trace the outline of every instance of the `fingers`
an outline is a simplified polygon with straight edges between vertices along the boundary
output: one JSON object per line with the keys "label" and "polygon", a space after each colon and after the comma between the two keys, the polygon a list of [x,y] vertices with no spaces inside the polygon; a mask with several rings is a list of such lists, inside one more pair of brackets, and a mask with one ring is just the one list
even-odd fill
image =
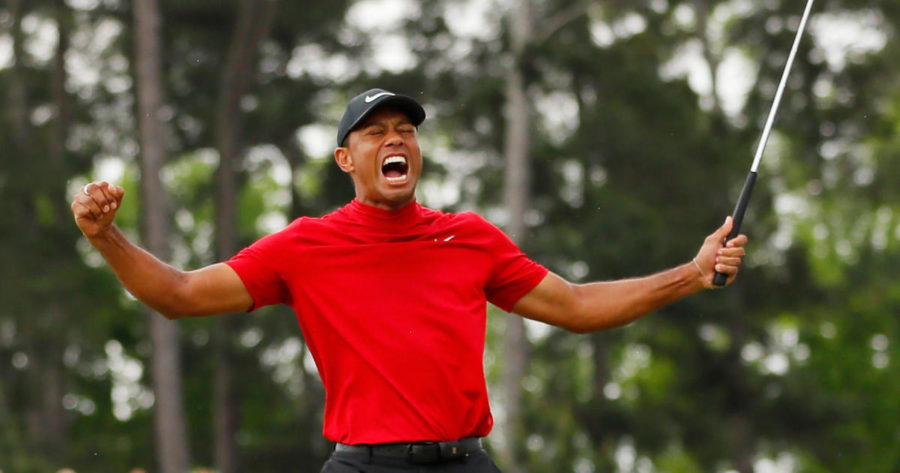
{"label": "fingers", "polygon": [[733,247],[722,247],[717,250],[716,257],[741,258],[746,255],[746,250],[743,246]]}
{"label": "fingers", "polygon": [[124,188],[102,181],[89,183],[80,189],[73,198],[71,208],[77,224],[85,235],[95,235],[110,225],[114,217],[124,195]]}
{"label": "fingers", "polygon": [[731,230],[733,225],[733,219],[731,216],[727,216],[724,223],[718,228],[713,234],[720,238],[720,241],[722,241],[727,237]]}
{"label": "fingers", "polygon": [[743,247],[748,241],[748,237],[742,234],[730,240],[726,243],[726,247]]}
{"label": "fingers", "polygon": [[75,212],[75,217],[90,218],[97,220],[103,215],[103,210],[91,196],[76,195],[72,205],[73,212]]}
{"label": "fingers", "polygon": [[713,246],[721,246],[725,241],[730,233],[733,226],[733,218],[729,215],[720,227],[706,237],[705,244]]}
{"label": "fingers", "polygon": [[80,199],[76,196],[71,205],[71,210],[76,221],[77,222],[87,219],[93,220],[97,220],[97,213],[99,209],[91,208],[90,204],[83,199]]}
{"label": "fingers", "polygon": [[723,263],[717,263],[715,266],[715,270],[720,273],[728,275],[733,275],[737,273],[740,267],[739,263],[735,265]]}
{"label": "fingers", "polygon": [[741,246],[735,247],[724,247],[719,249],[716,254],[714,268],[718,272],[731,276],[736,275],[742,263],[743,258],[746,254],[746,250]]}
{"label": "fingers", "polygon": [[746,250],[744,247],[748,240],[747,235],[739,235],[726,243],[726,247],[718,248],[715,261],[715,270],[721,273],[731,275],[735,275],[742,264],[743,257],[746,255]]}
{"label": "fingers", "polygon": [[124,195],[124,189],[123,187],[111,184],[107,187],[112,196],[116,198],[119,203]]}
{"label": "fingers", "polygon": [[727,283],[732,282],[735,278],[746,254],[745,246],[748,241],[747,235],[739,235],[727,241],[734,224],[733,220],[729,215],[721,226],[706,237],[702,246],[694,260],[704,287],[708,288],[719,287],[713,285],[712,273],[707,275],[706,271],[713,271],[727,275]]}
{"label": "fingers", "polygon": [[118,187],[103,181],[98,182],[93,182],[88,184],[82,188],[82,194],[90,199],[103,214],[117,209],[121,198],[121,193],[115,188]]}
{"label": "fingers", "polygon": [[739,267],[742,262],[742,258],[735,258],[717,257],[715,265],[716,270],[720,272],[725,272],[718,269],[721,267],[729,266],[732,267]]}

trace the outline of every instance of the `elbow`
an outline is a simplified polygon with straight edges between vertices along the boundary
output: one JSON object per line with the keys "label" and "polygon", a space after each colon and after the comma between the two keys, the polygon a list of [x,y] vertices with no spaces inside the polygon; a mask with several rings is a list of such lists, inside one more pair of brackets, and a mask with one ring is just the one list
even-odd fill
{"label": "elbow", "polygon": [[573,334],[586,334],[591,332],[589,325],[579,317],[574,316],[574,314],[570,312],[570,316],[566,317],[554,325]]}
{"label": "elbow", "polygon": [[184,306],[178,302],[179,298],[173,291],[167,293],[163,298],[158,295],[131,292],[132,296],[141,302],[144,306],[169,320],[176,320],[189,315],[184,309]]}
{"label": "elbow", "polygon": [[156,304],[147,304],[148,307],[163,317],[169,320],[174,321],[191,315],[190,313],[184,310],[183,306],[176,304],[167,301],[167,302]]}
{"label": "elbow", "polygon": [[574,334],[581,335],[588,334],[596,331],[589,326],[584,324],[580,325],[574,325],[574,324],[568,327],[565,327],[566,330]]}
{"label": "elbow", "polygon": [[178,311],[172,310],[158,310],[159,314],[171,321],[174,321],[188,316],[191,314],[182,313]]}
{"label": "elbow", "polygon": [[627,305],[606,300],[598,302],[595,298],[585,296],[583,292],[584,286],[575,286],[576,296],[570,310],[570,315],[566,320],[566,329],[575,334],[585,334],[604,331],[627,325],[640,316]]}
{"label": "elbow", "polygon": [[562,328],[572,333],[581,335],[604,331],[624,324],[615,322],[624,318],[615,313],[583,305],[579,305],[570,311],[570,316],[566,318]]}
{"label": "elbow", "polygon": [[193,298],[191,297],[188,285],[183,284],[168,293],[167,297],[155,304],[148,304],[153,309],[168,320],[175,320],[200,314],[200,309],[193,306]]}
{"label": "elbow", "polygon": [[579,320],[574,320],[569,322],[562,326],[562,328],[573,334],[582,335],[592,333],[603,329],[600,327],[596,327],[595,324],[592,324],[587,321]]}
{"label": "elbow", "polygon": [[570,323],[562,327],[566,330],[574,334],[582,335],[587,334],[604,331],[619,326],[617,325],[613,325],[602,322],[596,322],[584,321],[580,322]]}
{"label": "elbow", "polygon": [[563,317],[557,325],[561,328],[571,333],[580,335],[591,333],[597,330],[595,321],[593,320],[582,311],[576,308],[572,308],[565,312],[568,316]]}
{"label": "elbow", "polygon": [[581,286],[569,284],[569,292],[567,292],[568,297],[560,299],[552,310],[556,314],[548,320],[558,327],[574,334],[586,334],[594,332],[598,330],[598,314],[596,308],[591,307],[587,300],[583,295]]}
{"label": "elbow", "polygon": [[563,318],[562,328],[572,333],[581,335],[591,333],[597,331],[597,322],[598,316],[596,308],[592,307],[585,296],[583,287],[579,285],[570,285],[573,296],[563,308],[567,316]]}

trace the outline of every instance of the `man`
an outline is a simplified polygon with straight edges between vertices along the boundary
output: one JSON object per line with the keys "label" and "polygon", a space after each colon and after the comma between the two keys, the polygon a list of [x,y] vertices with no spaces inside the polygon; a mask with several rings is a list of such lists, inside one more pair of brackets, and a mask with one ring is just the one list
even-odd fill
{"label": "man", "polygon": [[299,218],[283,230],[259,240],[229,260],[194,271],[179,271],[130,243],[112,222],[124,194],[123,188],[103,182],[87,184],[74,198],[72,208],[77,225],[135,297],[171,319],[252,310],[264,305],[283,303],[293,306],[326,390],[323,435],[337,445],[323,472],[498,472],[481,447],[480,438],[488,434],[492,425],[482,365],[487,301],[520,315],[580,333],[622,326],[664,305],[711,286],[715,270],[734,279],[744,255],[745,235],[724,242],[732,225],[730,220],[706,238],[693,261],[649,277],[574,285],[526,257],[506,235],[473,212],[448,214],[418,205],[414,193],[423,165],[416,132],[426,112],[414,99],[375,88],[351,99],[340,123],[334,155],[337,165],[352,177],[356,198],[344,207],[321,218]]}

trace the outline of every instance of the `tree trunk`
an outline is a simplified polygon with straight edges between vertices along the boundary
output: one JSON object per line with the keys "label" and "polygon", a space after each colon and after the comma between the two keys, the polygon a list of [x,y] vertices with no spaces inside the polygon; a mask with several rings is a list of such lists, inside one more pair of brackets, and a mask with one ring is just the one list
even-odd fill
{"label": "tree trunk", "polygon": [[13,66],[11,72],[11,78],[7,95],[9,102],[8,112],[15,139],[19,143],[26,143],[29,137],[27,101],[24,61],[24,36],[21,23],[24,16],[25,3],[21,0],[8,0],[10,13],[12,21],[12,28]]}
{"label": "tree trunk", "polygon": [[[66,391],[67,379],[63,359],[63,353],[68,342],[68,333],[64,328],[69,317],[65,301],[59,298],[53,298],[49,302],[46,315],[50,322],[48,328],[41,330],[39,336],[42,341],[40,369],[42,442],[49,457],[63,464],[68,441],[67,432],[67,421],[63,406],[63,397]],[[51,94],[56,111],[56,117],[52,125],[53,133],[49,144],[48,163],[46,163],[44,188],[53,203],[53,233],[58,247],[66,247],[75,243],[68,239],[64,230],[71,225],[65,192],[67,176],[65,165],[65,148],[70,124],[67,94],[65,88],[66,77],[65,58],[69,43],[68,10],[63,0],[57,0],[54,5],[58,36],[57,46],[54,54],[51,90]]]}
{"label": "tree trunk", "polygon": [[[50,457],[60,461],[65,451],[66,441],[66,428],[62,400],[64,393],[64,369],[62,361],[64,342],[61,337],[50,334],[45,338],[54,339],[48,346],[38,348],[41,352],[40,372],[34,374],[40,377],[41,392],[37,393],[40,397],[41,407],[41,425],[42,436],[41,441],[44,450]],[[48,317],[58,324],[63,323],[64,313],[59,304],[53,304]]]}
{"label": "tree trunk", "polygon": [[[510,64],[506,79],[506,98],[505,175],[504,204],[508,214],[507,231],[511,238],[519,244],[524,241],[526,229],[524,215],[528,207],[530,170],[530,134],[531,122],[530,109],[526,94],[526,86],[521,62],[525,46],[529,43],[532,33],[529,3],[524,2],[512,10],[511,25],[512,47]],[[528,361],[528,342],[525,332],[524,318],[513,316],[507,319],[507,329],[504,340],[504,370],[503,382],[505,406],[504,434],[505,442],[500,451],[511,473],[522,472],[521,457],[518,453],[524,440],[521,391]]]}
{"label": "tree trunk", "polygon": [[[219,165],[217,172],[216,203],[216,254],[219,261],[233,256],[238,249],[237,222],[237,198],[238,192],[236,166],[241,149],[239,139],[242,126],[240,103],[242,97],[246,94],[253,77],[259,44],[267,34],[276,10],[276,2],[272,0],[242,0],[235,33],[229,51],[221,82],[215,120]],[[215,350],[214,413],[215,461],[219,473],[236,473],[239,469],[238,451],[235,441],[238,422],[237,399],[231,369],[234,357],[231,347],[237,321],[234,315],[228,315],[219,320],[213,333]]]}
{"label": "tree trunk", "polygon": [[[304,152],[292,137],[284,140],[280,148],[287,160],[290,168],[291,183],[297,182],[296,179],[300,172],[302,164],[307,160]],[[301,194],[296,186],[290,185],[291,195],[291,201],[288,219],[290,221],[301,216],[302,212],[302,205]]]}
{"label": "tree trunk", "polygon": [[711,93],[713,110],[717,115],[721,115],[722,111],[718,91],[718,85],[717,74],[720,61],[712,49],[713,47],[709,38],[709,12],[711,8],[709,0],[695,0],[695,9],[697,20],[697,35],[701,42],[703,55],[709,71],[711,83]]}
{"label": "tree trunk", "polygon": [[[17,467],[18,457],[14,452],[20,452],[25,450],[24,443],[20,437],[20,433],[15,421],[18,418],[13,416],[14,409],[10,409],[11,398],[6,394],[5,390],[11,383],[0,384],[0,419],[5,419],[0,424],[0,455],[8,459],[6,467],[12,471]],[[5,374],[9,371],[0,367],[0,379],[12,379]]]}
{"label": "tree trunk", "polygon": [[[65,57],[69,47],[69,15],[68,8],[63,0],[57,0],[55,5],[58,34],[58,42],[54,58],[52,82],[52,96],[56,111],[56,118],[53,125],[53,138],[51,142],[50,155],[53,167],[61,176],[65,176],[65,160],[66,146],[70,125],[70,117],[66,87],[67,74],[65,64]],[[63,199],[59,204],[65,215],[60,215],[68,226],[71,217],[68,211],[67,200],[64,194],[64,185],[58,191]]]}
{"label": "tree trunk", "polygon": [[[64,315],[60,301],[51,300],[44,304],[37,304],[33,309],[42,313],[44,322],[34,321],[26,331],[29,335],[25,345],[29,347],[29,358],[34,361],[27,373],[29,397],[27,411],[28,441],[49,458],[60,459],[65,447],[65,425],[62,401],[64,386],[64,372],[61,353],[65,335],[58,331]],[[23,206],[22,227],[26,233],[35,237],[42,230],[29,199],[48,191],[60,202],[64,201],[61,193],[48,184],[60,176],[59,169],[52,153],[49,165],[21,159],[39,145],[32,139],[34,135],[29,118],[29,88],[25,60],[26,56],[24,48],[25,39],[21,24],[26,12],[26,4],[20,0],[10,0],[9,7],[12,22],[13,62],[8,89],[9,117],[12,124],[12,150],[7,150],[20,157],[13,160],[22,171],[19,176],[34,176],[41,169],[46,180],[30,184],[30,192],[20,192]],[[61,55],[61,48],[65,48],[65,36],[61,30],[57,56]]]}
{"label": "tree trunk", "polygon": [[[163,129],[157,114],[163,102],[162,97],[160,21],[159,8],[156,0],[135,0],[133,7],[136,35],[136,65],[141,156],[142,233],[148,250],[165,261],[169,258],[168,236],[169,238],[168,207],[159,174],[165,160]],[[149,326],[152,344],[151,369],[156,405],[154,420],[159,471],[163,473],[184,473],[190,469],[189,447],[182,395],[179,331],[176,324],[148,309]]]}
{"label": "tree trunk", "polygon": [[[13,146],[12,155],[21,157],[28,141],[27,111],[28,107],[27,100],[24,64],[24,33],[22,29],[22,19],[25,14],[23,0],[9,0],[9,13],[11,17],[11,28],[13,61],[6,98],[9,104],[6,111],[8,121],[11,125],[11,142]],[[40,413],[33,403],[26,403],[26,441],[31,444],[36,444],[41,437],[40,424]],[[39,375],[38,370],[32,369],[27,376],[28,387],[29,391],[33,391]],[[26,164],[20,159],[10,159],[10,167],[16,167],[19,175],[28,175],[24,168]],[[22,340],[21,345],[29,348],[29,353],[30,358],[35,358],[35,350],[30,346],[34,343],[33,339]],[[22,205],[22,209],[28,209],[28,205]],[[25,222],[32,226],[30,221]],[[33,329],[30,335],[34,336]],[[29,211],[25,210],[26,216]]]}
{"label": "tree trunk", "polygon": [[[740,473],[754,473],[753,459],[755,452],[753,427],[752,416],[753,393],[742,377],[734,377],[732,381],[734,385],[730,388],[734,391],[735,402],[729,420],[730,435],[732,440],[729,453],[734,469]],[[746,321],[747,319],[741,310],[731,310],[728,322],[733,353],[729,356],[729,360],[741,360],[740,349],[748,344]],[[731,285],[728,294],[729,303],[733,309],[749,306],[745,285]]]}

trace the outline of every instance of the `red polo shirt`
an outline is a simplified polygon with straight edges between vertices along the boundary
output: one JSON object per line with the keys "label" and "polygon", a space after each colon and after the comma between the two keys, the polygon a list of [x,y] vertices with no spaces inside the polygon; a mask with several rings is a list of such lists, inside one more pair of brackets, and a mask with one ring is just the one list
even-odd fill
{"label": "red polo shirt", "polygon": [[507,311],[544,278],[548,270],[527,258],[505,234],[475,213],[443,213],[414,203],[396,211],[387,211],[355,201],[321,218],[299,218],[285,229],[261,239],[228,261],[243,281],[254,300],[254,308],[283,302],[293,307],[325,387],[326,399],[323,434],[328,440],[350,444],[413,441],[440,441],[487,435],[492,426],[483,369],[487,300]]}

